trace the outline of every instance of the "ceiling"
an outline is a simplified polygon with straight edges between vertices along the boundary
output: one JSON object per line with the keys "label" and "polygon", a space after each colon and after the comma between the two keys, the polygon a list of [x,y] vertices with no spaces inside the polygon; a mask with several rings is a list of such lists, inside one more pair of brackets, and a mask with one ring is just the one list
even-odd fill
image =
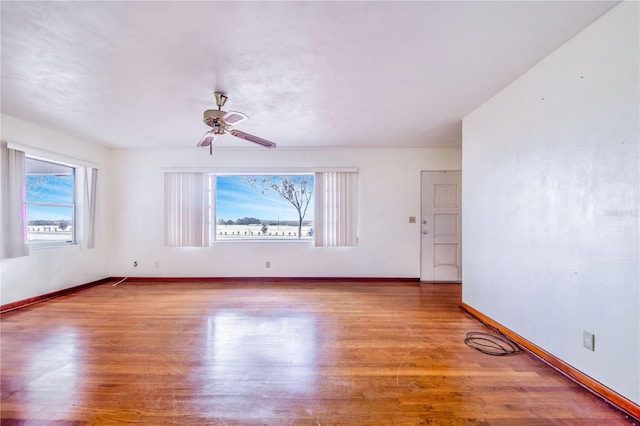
{"label": "ceiling", "polygon": [[[215,108],[214,90],[224,91],[229,97],[224,109],[241,111],[251,117],[237,129],[274,141],[281,147],[401,147],[460,146],[462,118],[614,6],[616,2],[581,1],[447,2],[56,2],[1,1],[1,109],[2,113],[112,148],[132,149],[194,147],[207,129],[202,120],[202,111]],[[216,145],[242,147],[252,144],[229,135],[216,141]]]}

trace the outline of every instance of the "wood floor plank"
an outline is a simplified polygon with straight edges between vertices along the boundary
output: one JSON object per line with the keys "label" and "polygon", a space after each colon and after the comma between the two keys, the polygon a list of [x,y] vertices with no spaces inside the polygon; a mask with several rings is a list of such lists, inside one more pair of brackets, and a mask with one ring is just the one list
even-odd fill
{"label": "wood floor plank", "polygon": [[1,424],[100,425],[104,424],[257,425],[603,425],[631,425],[633,421],[537,360],[525,354],[494,358],[473,350],[463,343],[468,331],[488,332],[482,324],[458,309],[461,285],[424,285],[402,282],[345,283],[341,282],[200,282],[126,283],[113,287],[108,283],[1,315]]}

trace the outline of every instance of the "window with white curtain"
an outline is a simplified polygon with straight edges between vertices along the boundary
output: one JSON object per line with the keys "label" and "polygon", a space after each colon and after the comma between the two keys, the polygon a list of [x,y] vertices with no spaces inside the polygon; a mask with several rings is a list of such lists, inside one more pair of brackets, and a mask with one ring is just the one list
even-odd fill
{"label": "window with white curtain", "polygon": [[2,160],[2,177],[0,190],[2,201],[2,238],[1,257],[6,258],[29,255],[29,247],[65,245],[78,243],[83,250],[95,247],[95,233],[98,171],[93,164],[85,161],[65,157],[55,153],[13,143],[2,142],[0,149]]}
{"label": "window with white curtain", "polygon": [[[285,240],[289,241],[314,242],[316,246],[354,246],[357,241],[357,171],[325,171],[297,173],[264,173],[238,172],[172,172],[164,173],[165,185],[165,245],[176,247],[207,247],[211,241],[235,241],[240,242]],[[284,210],[278,213],[280,207],[289,209],[292,216],[290,221]]]}

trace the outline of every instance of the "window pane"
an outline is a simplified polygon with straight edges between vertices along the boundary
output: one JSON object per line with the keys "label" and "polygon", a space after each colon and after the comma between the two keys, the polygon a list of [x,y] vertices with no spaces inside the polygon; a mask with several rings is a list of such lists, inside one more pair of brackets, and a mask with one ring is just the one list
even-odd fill
{"label": "window pane", "polygon": [[214,230],[216,240],[235,240],[242,239],[265,240],[281,239],[290,240],[313,240],[314,225],[313,220],[313,199],[314,179],[313,175],[242,175],[220,176],[216,177],[216,190]]}
{"label": "window pane", "polygon": [[27,203],[43,203],[66,204],[70,205],[74,203],[74,199],[73,182],[74,178],[73,174],[63,175],[53,175],[35,174],[37,175],[26,174],[27,194]]}
{"label": "window pane", "polygon": [[41,206],[27,205],[28,229],[27,235],[29,243],[42,243],[63,242],[61,243],[73,242],[73,207]]}

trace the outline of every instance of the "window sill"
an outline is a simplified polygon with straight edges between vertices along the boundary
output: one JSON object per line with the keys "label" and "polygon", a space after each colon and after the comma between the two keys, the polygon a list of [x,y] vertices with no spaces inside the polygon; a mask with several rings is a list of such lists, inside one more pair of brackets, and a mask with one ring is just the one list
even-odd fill
{"label": "window sill", "polygon": [[28,246],[29,250],[33,250],[48,249],[62,247],[76,246],[79,244],[76,242],[63,242],[61,243],[55,242],[51,243],[34,243],[28,244]]}
{"label": "window sill", "polygon": [[315,241],[312,239],[299,239],[295,238],[287,239],[279,239],[271,238],[273,239],[266,238],[262,239],[252,238],[236,238],[234,239],[228,239],[216,240],[212,241],[212,244],[221,243],[231,243],[235,242],[244,243],[256,243],[260,244],[269,243],[296,243],[303,244],[301,243],[313,244]]}

